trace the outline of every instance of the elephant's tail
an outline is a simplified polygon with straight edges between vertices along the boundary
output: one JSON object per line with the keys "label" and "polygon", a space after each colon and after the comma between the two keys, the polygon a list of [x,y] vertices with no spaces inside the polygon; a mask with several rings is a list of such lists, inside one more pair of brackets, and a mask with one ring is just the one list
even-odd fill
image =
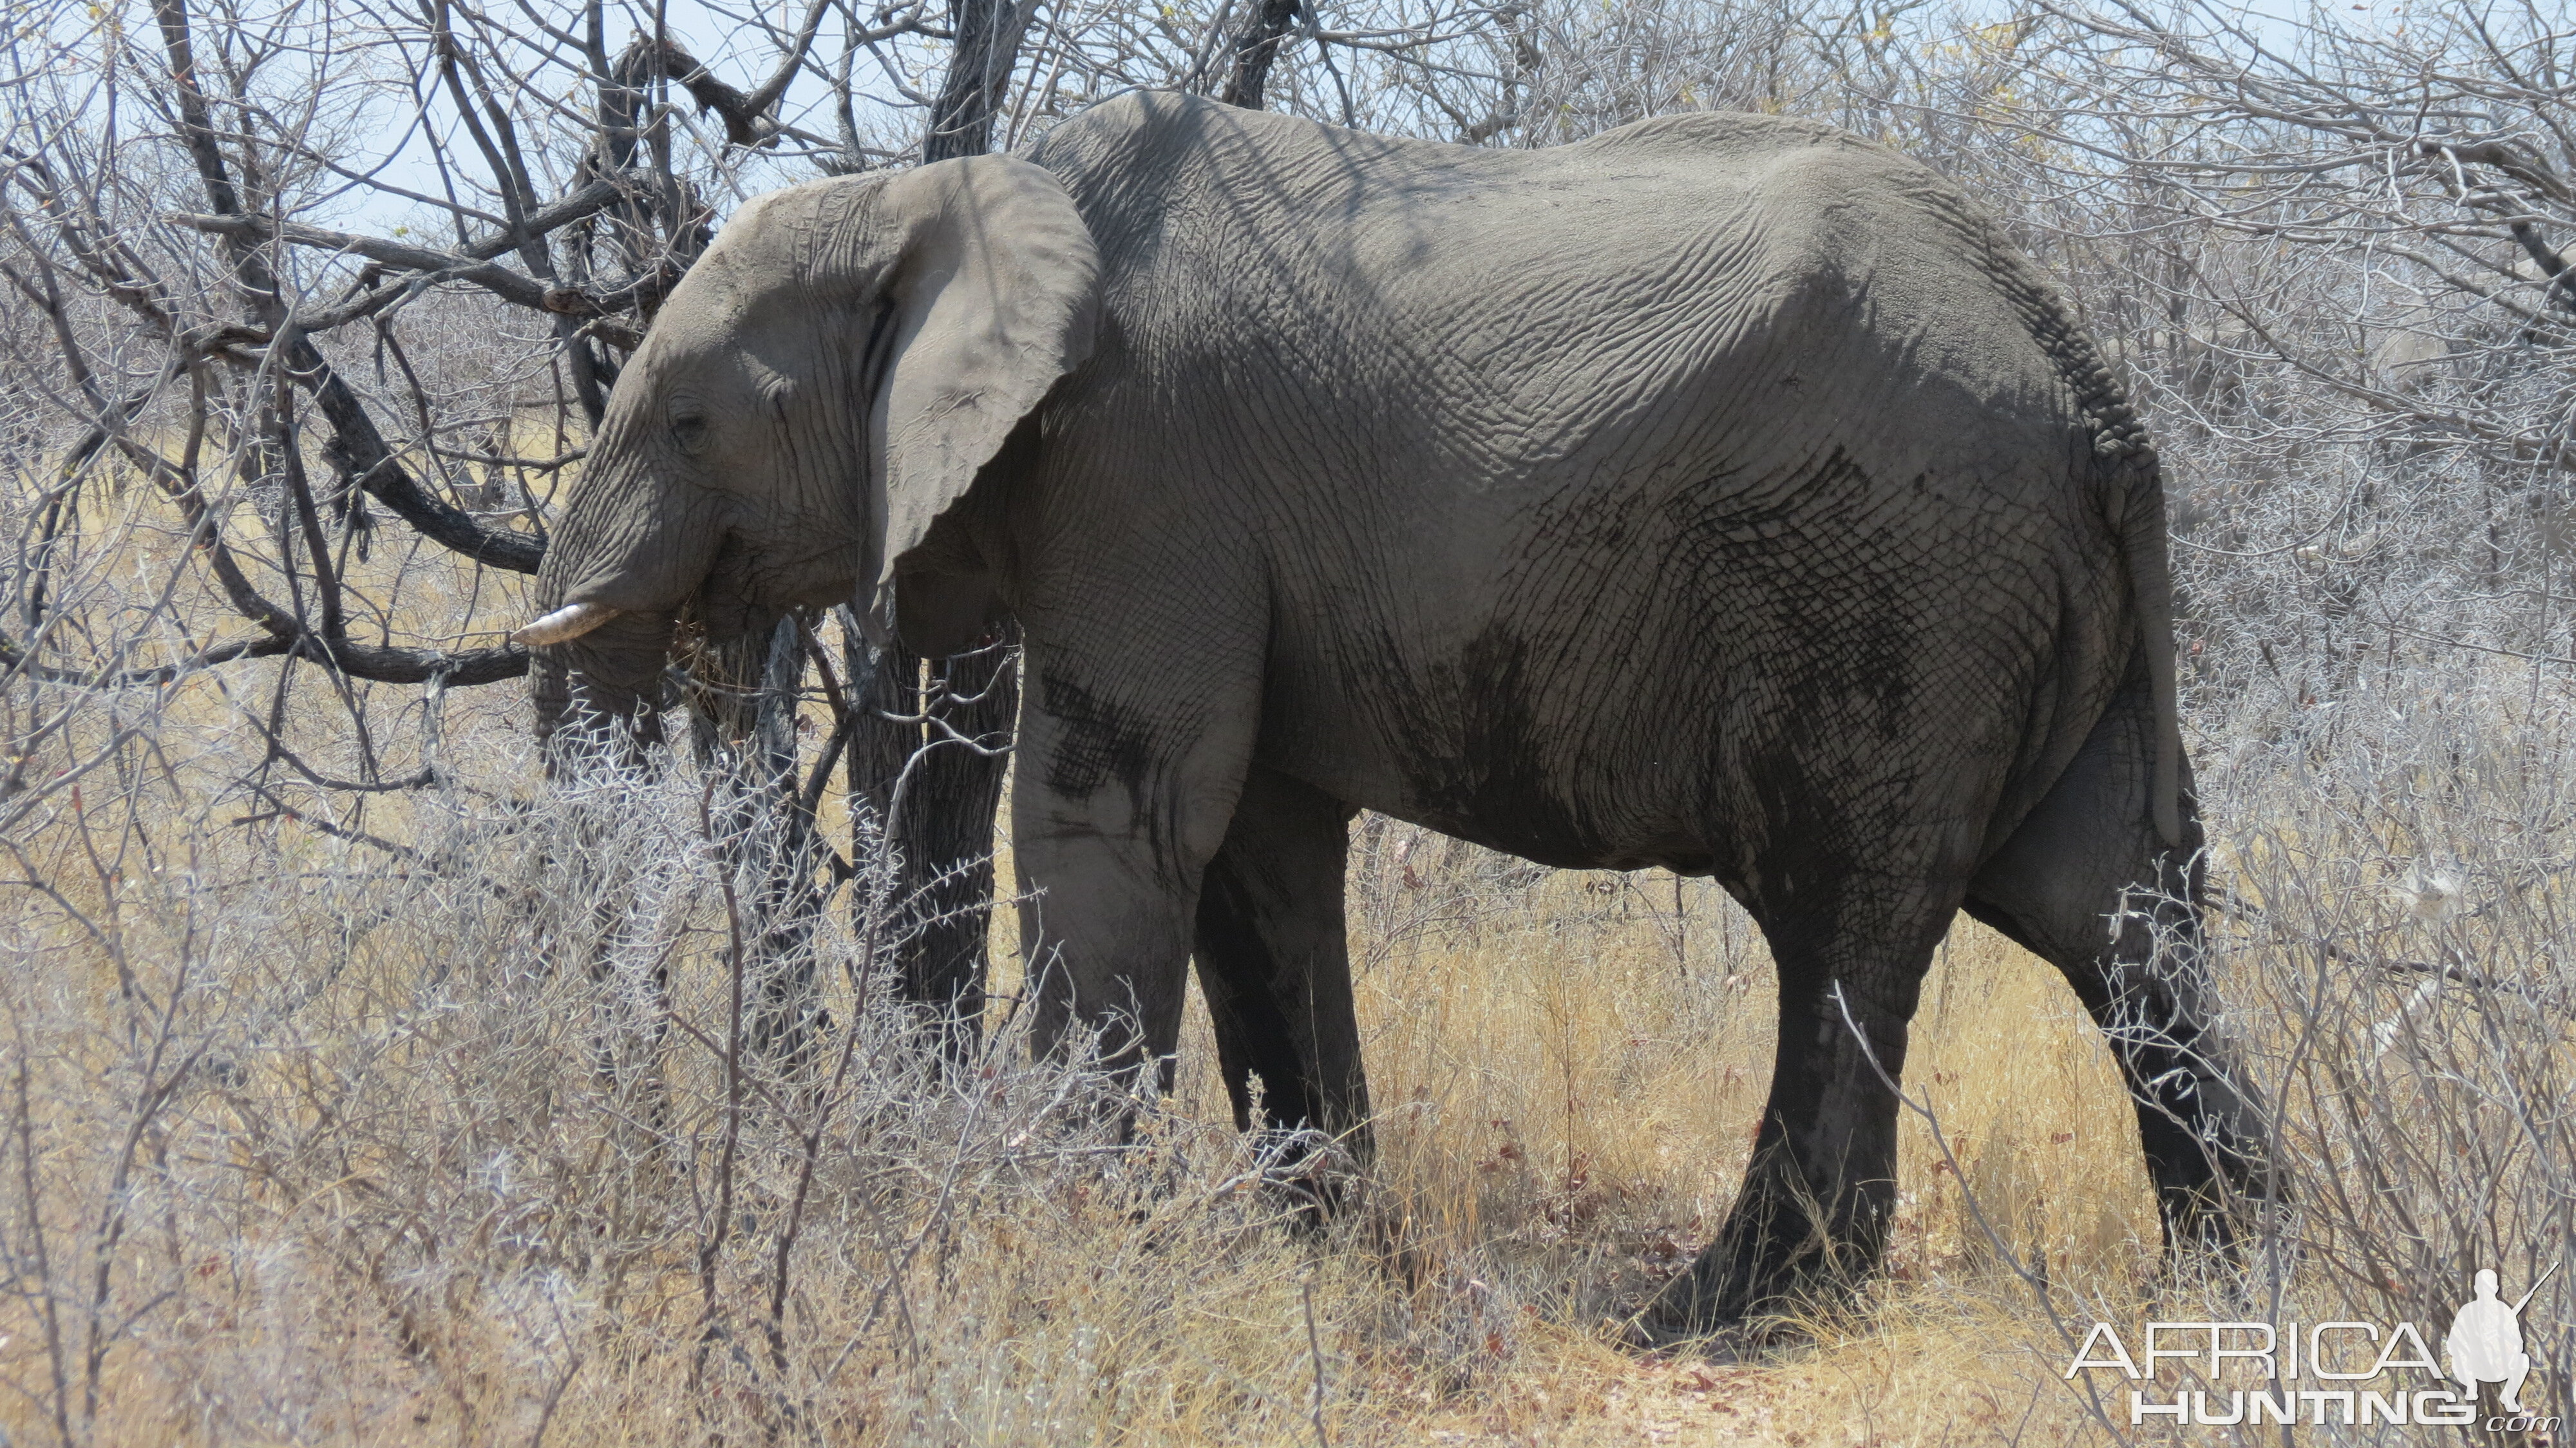
{"label": "elephant's tail", "polygon": [[2155,715],[2154,761],[2149,806],[2156,832],[2168,849],[2184,845],[2181,799],[2184,788],[2171,570],[2162,473],[2156,453],[2135,429],[2097,433],[2096,456],[2103,464],[2120,528],[2142,648],[2148,668]]}

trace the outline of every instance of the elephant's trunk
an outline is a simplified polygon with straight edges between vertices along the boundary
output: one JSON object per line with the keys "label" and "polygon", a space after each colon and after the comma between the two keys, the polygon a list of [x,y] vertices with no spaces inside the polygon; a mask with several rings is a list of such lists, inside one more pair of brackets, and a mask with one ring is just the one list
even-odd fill
{"label": "elephant's trunk", "polygon": [[673,487],[643,468],[583,478],[548,548],[537,591],[541,614],[513,635],[536,652],[531,681],[537,729],[551,773],[584,759],[634,760],[641,746],[658,741],[663,672],[677,613],[709,576],[724,530],[705,495],[696,490]]}

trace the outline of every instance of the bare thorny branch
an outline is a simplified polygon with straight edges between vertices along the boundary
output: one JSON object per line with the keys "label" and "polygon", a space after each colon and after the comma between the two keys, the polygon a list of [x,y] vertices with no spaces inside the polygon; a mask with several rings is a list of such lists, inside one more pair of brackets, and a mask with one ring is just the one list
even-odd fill
{"label": "bare thorny branch", "polygon": [[[54,479],[37,503],[44,537],[19,576],[17,619],[0,623],[0,682],[79,690],[148,687],[239,660],[294,659],[349,683],[475,685],[523,676],[527,655],[500,639],[520,595],[485,573],[533,574],[553,497],[599,420],[621,364],[730,204],[762,181],[980,152],[1121,83],[1200,83],[1257,106],[1298,11],[1213,12],[1195,32],[1222,43],[1185,58],[1094,17],[1014,3],[827,0],[739,16],[726,52],[701,59],[665,8],[421,0],[379,16],[218,0],[148,0],[150,45],[127,35],[121,11],[22,29],[9,88],[22,117],[0,154],[0,272],[55,344],[18,362],[45,416],[37,461]],[[100,498],[130,472],[158,490],[189,541],[154,609],[102,632],[66,609],[109,553]],[[1462,9],[1327,33],[1305,15],[1311,50],[1394,55],[1473,30],[1483,12]],[[432,581],[473,601],[439,637],[399,640],[386,627]],[[391,575],[374,567],[379,507],[432,546]],[[837,750],[866,716],[835,698]],[[96,55],[87,85],[66,91],[63,62]],[[935,93],[913,79],[945,49]]]}

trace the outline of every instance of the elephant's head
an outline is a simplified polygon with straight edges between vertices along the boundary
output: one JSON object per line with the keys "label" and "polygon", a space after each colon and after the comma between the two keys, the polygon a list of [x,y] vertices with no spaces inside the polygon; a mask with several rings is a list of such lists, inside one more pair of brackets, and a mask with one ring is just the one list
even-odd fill
{"label": "elephant's head", "polygon": [[880,638],[897,627],[896,565],[963,494],[1020,421],[1091,347],[1097,262],[1091,236],[1053,175],[1017,159],[984,155],[900,173],[823,181],[763,195],[741,209],[671,295],[619,382],[541,570],[539,595],[552,609],[514,635],[540,652],[537,687],[541,730],[551,731],[575,696],[612,717],[634,717],[639,695],[653,687],[684,604],[719,638],[782,608],[850,601]]}

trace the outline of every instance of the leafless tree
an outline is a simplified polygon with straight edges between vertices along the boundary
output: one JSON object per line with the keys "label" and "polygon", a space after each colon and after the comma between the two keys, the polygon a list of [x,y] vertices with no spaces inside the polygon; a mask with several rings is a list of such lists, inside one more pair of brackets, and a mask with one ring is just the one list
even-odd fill
{"label": "leafless tree", "polygon": [[[71,773],[41,765],[84,694],[158,687],[235,660],[295,659],[254,719],[273,744],[256,780],[343,793],[347,828],[361,830],[372,795],[439,784],[434,766],[388,774],[370,743],[342,776],[304,757],[302,715],[333,709],[361,742],[375,686],[451,691],[524,676],[529,657],[500,636],[542,554],[550,511],[653,314],[738,198],[779,181],[982,153],[1124,84],[1198,84],[1255,104],[1287,35],[1220,10],[1154,19],[1015,3],[819,0],[777,11],[704,5],[687,16],[724,43],[701,60],[664,7],[422,0],[380,12],[341,1],[152,0],[147,17],[110,5],[81,18],[26,4],[11,13],[0,262],[23,318],[7,368],[22,466],[48,481],[13,506],[12,617],[0,637],[12,749],[0,809],[28,810]],[[904,857],[925,921],[910,972],[924,998],[972,1004],[983,961],[992,818],[1016,692],[1008,647],[941,662],[875,649],[829,614],[789,618],[683,660],[671,697],[690,705],[700,755],[736,761],[745,807],[789,820],[770,887],[753,904],[787,955],[843,863],[809,829],[829,776],[846,763],[852,790],[880,819],[915,753]],[[1451,40],[1473,11],[1343,33],[1308,30],[1306,52],[1405,56]],[[191,547],[158,554],[149,608],[100,571],[130,564],[133,530],[182,529]],[[174,519],[167,526],[114,510],[128,479],[142,480]],[[809,753],[796,732],[799,701],[826,704],[836,726]]]}
{"label": "leafless tree", "polygon": [[[2018,96],[1996,98],[1989,117],[2024,131],[2028,189],[2061,201],[2052,229],[2083,236],[2095,311],[2126,348],[2151,401],[2171,415],[2167,451],[2228,456],[2237,501],[2199,543],[2237,553],[2270,549],[2336,568],[2358,591],[2332,611],[2356,633],[2421,630],[2469,605],[2444,579],[2490,594],[2517,579],[2528,607],[2501,612],[2483,601],[2457,642],[2549,652],[2564,615],[2544,603],[2564,532],[2576,407],[2576,303],[2562,250],[2576,239],[2576,100],[2564,14],[2545,6],[2444,7],[2395,20],[2266,27],[2216,5],[2182,4],[2161,12],[2127,5],[2050,11]],[[2358,464],[2320,496],[2273,484],[2336,455]],[[2249,528],[2268,491],[2283,511]]]}

